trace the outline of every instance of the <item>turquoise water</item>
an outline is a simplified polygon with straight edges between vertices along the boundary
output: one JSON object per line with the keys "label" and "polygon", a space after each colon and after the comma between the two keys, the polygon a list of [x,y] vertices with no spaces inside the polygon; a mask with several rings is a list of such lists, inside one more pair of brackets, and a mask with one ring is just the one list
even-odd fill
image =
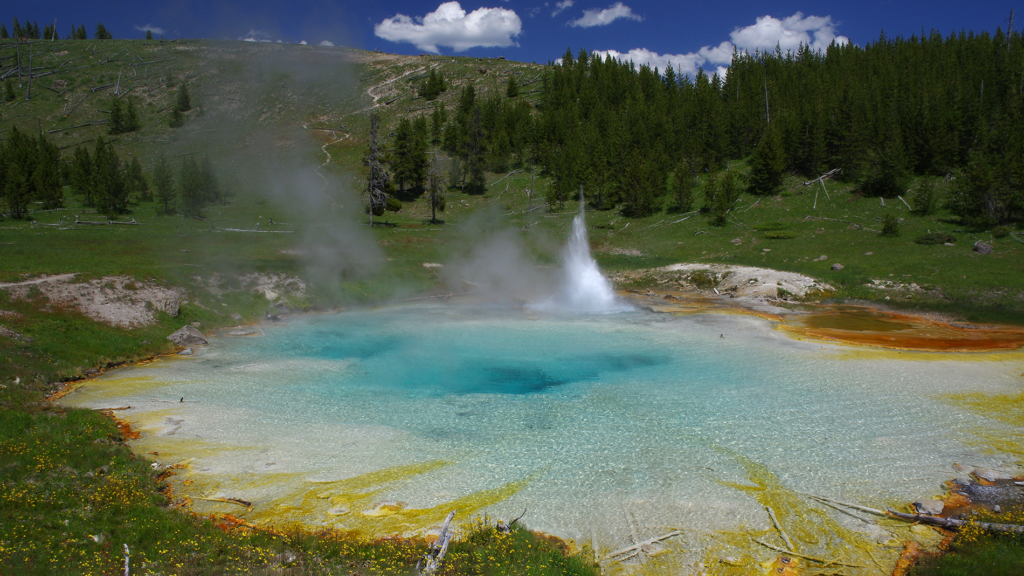
{"label": "turquoise water", "polygon": [[[681,527],[710,530],[769,525],[757,501],[726,483],[749,483],[744,458],[766,466],[785,488],[878,506],[941,494],[940,483],[955,476],[952,463],[1007,468],[1012,458],[982,452],[971,444],[973,429],[1001,426],[943,401],[940,395],[959,392],[1016,393],[1021,390],[1021,354],[988,355],[985,362],[966,355],[852,354],[848,348],[792,340],[763,320],[747,316],[708,314],[679,317],[638,312],[593,316],[548,316],[527,310],[455,303],[392,307],[291,319],[286,325],[264,326],[265,337],[215,338],[196,357],[121,370],[66,397],[65,403],[95,407],[132,405],[124,414],[145,432],[136,449],[193,458],[190,472],[205,490],[252,500],[257,508],[316,482],[344,479],[390,467],[444,460],[452,464],[380,486],[374,500],[402,502],[411,509],[428,508],[521,480],[527,484],[519,491],[478,511],[509,519],[528,507],[527,524],[533,528],[611,548]],[[322,509],[308,509],[302,521],[345,527],[356,515],[329,515]],[[272,473],[285,473],[268,484],[255,481]],[[410,522],[402,529],[412,534],[423,528]]]}

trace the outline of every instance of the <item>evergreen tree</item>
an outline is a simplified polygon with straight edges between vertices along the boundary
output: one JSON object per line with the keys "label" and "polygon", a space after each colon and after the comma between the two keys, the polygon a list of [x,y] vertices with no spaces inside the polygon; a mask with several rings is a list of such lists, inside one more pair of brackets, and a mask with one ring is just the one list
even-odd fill
{"label": "evergreen tree", "polygon": [[691,211],[694,200],[694,190],[696,183],[696,170],[695,172],[696,160],[685,156],[680,158],[676,166],[674,177],[674,185],[673,189],[675,196],[676,204],[675,208],[678,212],[683,213]]}
{"label": "evergreen tree", "polygon": [[74,40],[87,40],[87,32],[84,23],[77,28],[74,33]]}
{"label": "evergreen tree", "polygon": [[22,28],[16,16],[13,20],[12,28],[13,38],[19,40],[26,36],[25,32]]}
{"label": "evergreen tree", "polygon": [[161,155],[158,159],[153,171],[153,183],[156,190],[156,198],[159,203],[163,205],[163,213],[168,214],[172,213],[176,194],[174,187],[174,181],[172,171],[168,165],[165,157]]}
{"label": "evergreen tree", "polygon": [[928,215],[933,213],[938,205],[938,199],[933,182],[925,177],[918,185],[912,194],[910,198],[914,213],[921,215]]}
{"label": "evergreen tree", "polygon": [[427,180],[427,191],[429,195],[431,210],[431,224],[437,224],[436,212],[440,211],[443,212],[446,206],[443,187],[443,182],[440,170],[440,165],[435,151],[432,157],[429,168]]}
{"label": "evergreen tree", "polygon": [[447,120],[446,108],[441,104],[437,104],[431,114],[431,138],[430,143],[434,146],[439,146],[442,142],[444,127]]}
{"label": "evergreen tree", "polygon": [[151,30],[147,29],[145,39],[148,40],[152,40],[154,39]]}
{"label": "evergreen tree", "polygon": [[0,39],[9,39],[10,37],[9,33],[4,23],[0,23]]}
{"label": "evergreen tree", "polygon": [[111,102],[111,109],[109,113],[108,130],[108,134],[115,135],[126,132],[126,121],[121,106],[120,100],[114,95]]}
{"label": "evergreen tree", "polygon": [[98,23],[95,30],[94,34],[94,38],[100,40],[104,40],[113,39],[112,35],[109,31],[102,23]]}
{"label": "evergreen tree", "polygon": [[181,111],[176,107],[172,109],[170,118],[168,123],[171,128],[176,128],[181,127],[184,123],[184,117]]}
{"label": "evergreen tree", "polygon": [[187,217],[200,217],[204,203],[204,178],[201,169],[192,155],[184,156],[179,177],[179,185],[181,204],[181,210]]}
{"label": "evergreen tree", "polygon": [[465,152],[466,162],[465,174],[468,179],[464,189],[465,193],[472,194],[483,194],[486,189],[484,171],[486,150],[480,108],[474,107],[469,121]]}
{"label": "evergreen tree", "polygon": [[418,89],[418,95],[428,101],[434,100],[441,94],[447,90],[447,86],[442,73],[437,72],[435,69],[431,69],[426,80],[422,83]]}
{"label": "evergreen tree", "polygon": [[37,40],[41,38],[41,32],[37,22],[33,22],[29,28],[28,38]]}
{"label": "evergreen tree", "polygon": [[137,157],[133,157],[127,169],[126,179],[129,191],[129,194],[137,195],[140,200],[151,201],[152,197],[149,190],[149,184],[143,172],[141,164]]}
{"label": "evergreen tree", "polygon": [[87,206],[93,206],[93,192],[94,188],[93,177],[95,171],[95,167],[87,147],[80,145],[74,149],[70,179],[71,186],[74,191],[83,198],[83,203]]}
{"label": "evergreen tree", "polygon": [[16,99],[16,95],[14,89],[12,78],[8,78],[5,82],[5,93],[4,97],[6,101],[11,102]]}
{"label": "evergreen tree", "polygon": [[48,210],[59,208],[63,206],[63,192],[60,171],[61,157],[59,148],[44,137],[40,136],[38,143],[37,159],[33,176],[33,185],[36,199],[43,203],[43,209]]}
{"label": "evergreen tree", "polygon": [[94,170],[93,177],[93,201],[100,212],[112,219],[128,211],[128,189],[121,161],[114,149],[112,144],[105,141],[101,136],[96,143],[93,155]]}
{"label": "evergreen tree", "polygon": [[178,91],[176,102],[174,109],[180,112],[187,112],[192,108],[191,99],[186,83],[182,83]]}
{"label": "evergreen tree", "polygon": [[31,199],[31,191],[29,179],[26,175],[21,164],[13,161],[7,166],[3,195],[4,205],[12,217],[18,220],[27,214],[28,205]]}
{"label": "evergreen tree", "polygon": [[506,88],[506,97],[511,98],[516,98],[519,93],[519,88],[515,78],[514,74],[509,76]]}
{"label": "evergreen tree", "polygon": [[785,152],[778,129],[769,127],[764,133],[754,153],[751,163],[749,190],[751,194],[768,195],[777,193],[781,187],[785,173],[786,163]]}
{"label": "evergreen tree", "polygon": [[134,97],[129,96],[124,113],[123,120],[124,132],[134,132],[140,128],[140,123],[137,111],[134,105]]}
{"label": "evergreen tree", "polygon": [[222,200],[222,192],[212,163],[208,156],[205,156],[200,166],[200,170],[202,178],[202,196],[205,203],[214,203]]}

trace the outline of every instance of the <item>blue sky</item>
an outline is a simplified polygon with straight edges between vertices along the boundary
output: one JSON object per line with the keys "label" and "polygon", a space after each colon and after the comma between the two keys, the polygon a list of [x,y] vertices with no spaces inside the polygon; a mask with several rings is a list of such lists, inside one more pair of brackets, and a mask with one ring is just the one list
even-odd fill
{"label": "blue sky", "polygon": [[[819,47],[835,39],[862,45],[876,39],[883,28],[889,37],[936,29],[945,34],[962,29],[993,32],[998,27],[1006,29],[1012,1],[1004,0],[978,2],[869,0],[862,2],[800,2],[785,0],[768,3],[741,0],[725,3],[642,0],[461,0],[457,2],[398,0],[388,1],[320,0],[284,2],[269,0],[227,1],[167,0],[159,3],[131,1],[84,2],[37,0],[0,15],[9,28],[13,17],[38,21],[40,27],[56,18],[59,34],[67,35],[72,24],[85,24],[91,35],[97,21],[103,22],[116,38],[142,37],[147,27],[166,37],[250,39],[315,44],[323,42],[407,54],[430,52],[487,57],[502,55],[511,60],[546,62],[560,57],[567,48],[603,51],[663,68],[666,62],[687,73],[699,66],[711,71],[726,64],[733,46],[748,49],[796,45],[802,41]],[[1015,30],[1024,26],[1024,15],[1018,15]]]}

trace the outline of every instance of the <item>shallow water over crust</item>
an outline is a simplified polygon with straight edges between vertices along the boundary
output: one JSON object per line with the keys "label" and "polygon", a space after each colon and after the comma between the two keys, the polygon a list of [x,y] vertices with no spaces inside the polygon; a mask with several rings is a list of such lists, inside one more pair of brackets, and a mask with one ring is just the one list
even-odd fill
{"label": "shallow water over crust", "polygon": [[[188,463],[174,478],[179,492],[192,496],[196,512],[241,512],[238,506],[199,498],[238,497],[253,503],[250,521],[332,526],[371,535],[424,533],[435,529],[452,508],[464,519],[479,513],[510,520],[527,509],[526,525],[607,552],[679,529],[685,536],[666,542],[675,571],[686,573],[708,554],[743,554],[753,563],[778,555],[751,542],[747,535],[771,536],[764,505],[771,505],[806,555],[853,555],[911,535],[839,514],[799,495],[804,492],[881,508],[939,494],[954,462],[1004,469],[1012,466],[1012,455],[986,453],[977,433],[980,428],[1006,435],[1022,432],[1018,424],[994,419],[948,398],[956,394],[1020,394],[1024,356],[1016,351],[976,356],[944,353],[850,353],[851,347],[794,340],[757,317],[714,314],[679,316],[641,312],[591,316],[546,316],[533,311],[497,307],[423,304],[294,319],[288,325],[265,327],[266,337],[216,339],[196,355],[113,372],[63,398],[65,404],[101,408],[130,405],[121,415],[143,433],[132,447],[164,464]],[[873,552],[894,557],[898,547]]]}

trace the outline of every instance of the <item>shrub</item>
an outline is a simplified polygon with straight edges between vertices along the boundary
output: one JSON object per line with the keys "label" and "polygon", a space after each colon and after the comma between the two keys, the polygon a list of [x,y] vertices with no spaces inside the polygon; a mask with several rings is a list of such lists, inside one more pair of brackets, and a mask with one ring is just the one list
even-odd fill
{"label": "shrub", "polygon": [[886,214],[883,220],[882,235],[888,237],[897,237],[900,235],[899,222],[896,217],[895,217],[890,214]]}
{"label": "shrub", "polygon": [[914,240],[915,243],[923,245],[935,245],[955,242],[956,238],[949,234],[941,232],[934,232],[918,237]]}
{"label": "shrub", "polygon": [[786,230],[789,228],[789,224],[781,222],[775,221],[777,222],[769,222],[756,225],[756,230],[761,232],[774,231]]}
{"label": "shrub", "polygon": [[763,237],[767,239],[782,240],[795,238],[799,235],[798,232],[791,230],[773,230],[763,234]]}
{"label": "shrub", "polygon": [[993,236],[998,239],[1002,239],[1007,237],[1010,233],[1010,229],[1006,226],[998,226],[993,229]]}
{"label": "shrub", "polygon": [[717,287],[721,280],[716,273],[709,270],[696,270],[687,277],[688,282],[699,289],[706,290]]}

